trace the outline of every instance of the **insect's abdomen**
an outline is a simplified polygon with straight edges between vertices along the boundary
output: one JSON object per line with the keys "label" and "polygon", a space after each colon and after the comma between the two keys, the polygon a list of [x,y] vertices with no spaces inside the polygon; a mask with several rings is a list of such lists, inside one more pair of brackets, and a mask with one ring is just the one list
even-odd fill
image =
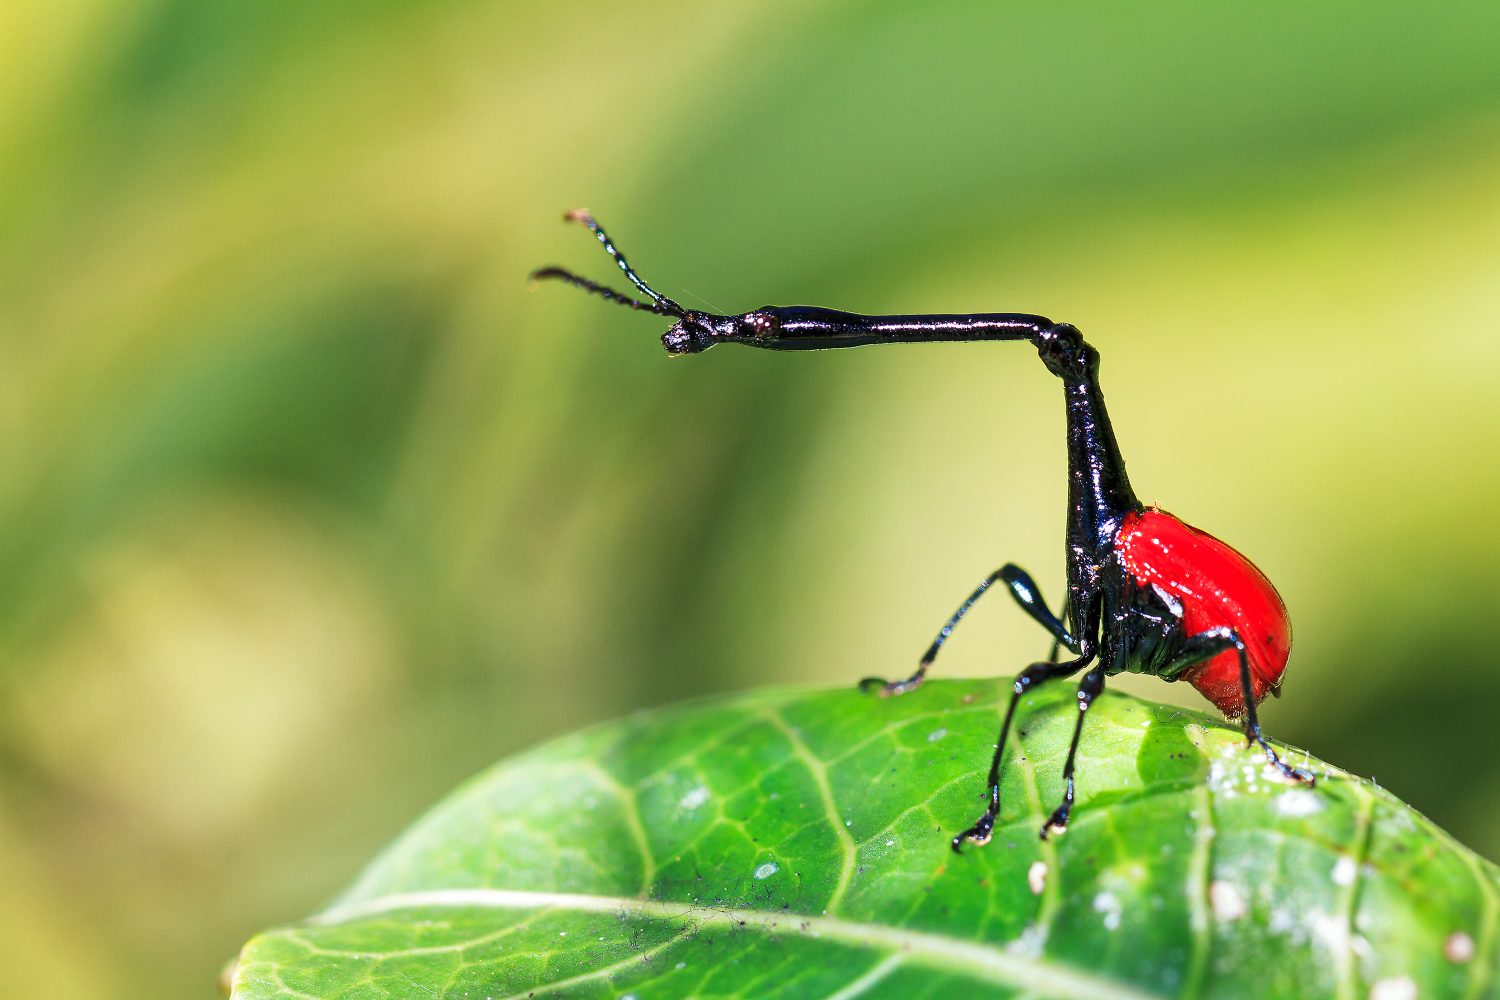
{"label": "insect's abdomen", "polygon": [[[1237,630],[1247,649],[1254,700],[1258,704],[1269,690],[1279,685],[1290,651],[1290,626],[1285,606],[1271,582],[1247,559],[1221,540],[1189,526],[1164,511],[1153,508],[1127,515],[1116,538],[1116,549],[1126,573],[1143,587],[1154,586],[1182,604],[1181,628],[1187,636],[1222,626]],[[1230,650],[1185,671],[1182,676],[1228,717],[1237,717],[1245,711],[1237,652]]]}

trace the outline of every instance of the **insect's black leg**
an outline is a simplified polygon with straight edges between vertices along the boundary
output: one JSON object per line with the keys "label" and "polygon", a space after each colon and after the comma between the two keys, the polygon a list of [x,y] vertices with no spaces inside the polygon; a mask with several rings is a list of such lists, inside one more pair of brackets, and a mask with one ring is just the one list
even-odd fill
{"label": "insect's black leg", "polygon": [[[1047,659],[1050,662],[1058,662],[1060,651],[1064,644],[1061,637],[1055,634]],[[1065,595],[1058,615],[1058,619],[1065,629],[1070,606],[1070,595]]]}
{"label": "insect's black leg", "polygon": [[1306,770],[1290,766],[1281,760],[1264,736],[1259,725],[1257,707],[1254,696],[1250,669],[1244,644],[1236,632],[1231,629],[1231,635],[1239,658],[1242,696],[1245,704],[1244,727],[1248,744],[1259,744],[1266,756],[1268,763],[1289,778],[1310,785],[1315,783],[1315,776]]}
{"label": "insect's black leg", "polygon": [[952,849],[958,853],[967,840],[981,846],[989,841],[1000,806],[1000,770],[1005,746],[1018,702],[1023,695],[1034,686],[1045,681],[1071,675],[1091,663],[1095,655],[1091,648],[1073,660],[1060,663],[1034,663],[1019,674],[1014,681],[1012,696],[1001,726],[988,775],[988,790],[989,806],[977,822],[952,839]]}
{"label": "insect's black leg", "polygon": [[1054,636],[1053,654],[1049,659],[1055,662],[1057,643],[1076,651],[1076,643],[1066,631],[1061,620],[1051,614],[1030,575],[1014,564],[1007,565],[989,575],[959,607],[943,627],[922,657],[916,670],[911,676],[895,682],[876,677],[861,679],[859,686],[861,691],[877,690],[882,697],[903,694],[920,686],[939,651],[957,625],[982,595],[998,580],[1004,580],[1017,603],[1035,620]]}
{"label": "insect's black leg", "polygon": [[1085,717],[1093,701],[1104,689],[1105,670],[1102,663],[1088,672],[1080,683],[1077,692],[1078,715],[1063,773],[1065,789],[1063,802],[1055,809],[1040,831],[1040,838],[1047,839],[1051,833],[1065,833],[1075,797],[1075,782],[1074,777],[1076,754],[1079,745]]}
{"label": "insect's black leg", "polygon": [[1243,726],[1248,745],[1259,745],[1266,757],[1268,763],[1289,778],[1310,785],[1315,784],[1315,776],[1308,771],[1290,766],[1281,760],[1262,733],[1259,723],[1246,647],[1235,629],[1220,627],[1192,635],[1185,640],[1182,652],[1161,674],[1168,679],[1173,679],[1188,667],[1205,661],[1227,650],[1235,650],[1238,656],[1242,697],[1245,707]]}

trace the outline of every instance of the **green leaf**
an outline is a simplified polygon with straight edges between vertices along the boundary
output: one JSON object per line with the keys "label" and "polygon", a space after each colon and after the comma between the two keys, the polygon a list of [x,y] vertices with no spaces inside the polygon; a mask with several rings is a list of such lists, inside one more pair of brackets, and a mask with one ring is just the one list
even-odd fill
{"label": "green leaf", "polygon": [[989,846],[953,855],[947,838],[976,818],[1006,683],[945,681],[887,701],[846,690],[760,693],[647,713],[558,740],[502,763],[466,784],[396,841],[332,907],[305,923],[260,934],[244,948],[233,974],[235,998],[342,997],[857,997],[1496,997],[1500,872],[1376,785],[1289,750],[1290,760],[1320,775],[1314,790],[1283,783],[1230,727],[1196,713],[1109,693],[1094,705],[1079,752],[1079,807],[1066,835],[1041,842],[1036,830],[1061,793],[1060,771],[1076,714],[1071,685],[1055,684],[1028,695],[1004,774],[1002,822]]}

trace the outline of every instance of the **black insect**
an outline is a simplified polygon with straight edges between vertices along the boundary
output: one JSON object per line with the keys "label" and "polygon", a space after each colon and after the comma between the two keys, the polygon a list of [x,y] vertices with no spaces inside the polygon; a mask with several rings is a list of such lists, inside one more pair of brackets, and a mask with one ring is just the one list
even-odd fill
{"label": "black insect", "polygon": [[[944,625],[911,676],[898,681],[867,678],[860,688],[893,697],[918,687],[955,626],[989,587],[1001,581],[1022,609],[1054,637],[1053,659],[1029,665],[1016,678],[988,772],[988,808],[974,824],[951,839],[955,852],[968,840],[980,846],[989,840],[1000,806],[1000,765],[1017,703],[1034,685],[1084,672],[1077,689],[1078,716],[1064,769],[1065,797],[1040,830],[1041,837],[1065,830],[1075,798],[1075,759],[1086,713],[1109,676],[1128,671],[1190,682],[1228,717],[1241,719],[1248,745],[1259,745],[1269,765],[1290,779],[1312,785],[1313,775],[1282,762],[1261,732],[1255,708],[1268,692],[1278,694],[1290,649],[1290,628],[1283,602],[1267,578],[1236,550],[1157,508],[1142,506],[1131,489],[1098,383],[1099,355],[1074,326],[1027,313],[868,316],[809,306],[764,307],[734,316],[691,310],[656,292],[633,271],[606,233],[586,211],[574,211],[566,217],[589,228],[645,300],[633,298],[554,266],[535,271],[532,278],[562,280],[615,302],[677,321],[660,339],[672,355],[700,353],[722,342],[776,350],[814,350],[879,344],[969,341],[1026,341],[1034,346],[1047,369],[1064,383],[1069,479],[1066,537],[1067,593],[1058,615],[1048,608],[1031,576],[1011,563],[986,578]],[[1057,662],[1059,647],[1073,655]]]}

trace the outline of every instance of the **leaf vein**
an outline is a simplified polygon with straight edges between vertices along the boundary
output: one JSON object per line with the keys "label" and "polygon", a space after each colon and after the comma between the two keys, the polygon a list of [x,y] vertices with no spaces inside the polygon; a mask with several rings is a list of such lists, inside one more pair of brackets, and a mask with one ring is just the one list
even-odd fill
{"label": "leaf vein", "polygon": [[692,924],[673,936],[639,953],[606,966],[568,978],[534,985],[525,991],[509,995],[500,1000],[522,1000],[543,991],[558,991],[599,979],[608,979],[617,973],[653,960],[655,956],[697,933],[698,925]]}
{"label": "leaf vein", "polygon": [[1190,962],[1184,981],[1182,996],[1188,998],[1203,996],[1209,955],[1211,950],[1213,933],[1211,901],[1211,880],[1213,861],[1213,842],[1217,836],[1215,810],[1211,790],[1206,782],[1200,782],[1195,791],[1200,813],[1199,821],[1194,833],[1194,851],[1190,863],[1189,881],[1186,888],[1190,909],[1190,924],[1193,934]]}
{"label": "leaf vein", "polygon": [[1497,895],[1495,884],[1484,872],[1476,856],[1464,854],[1464,860],[1480,889],[1485,901],[1484,912],[1472,963],[1474,970],[1466,997],[1482,997],[1491,981],[1496,964],[1495,957],[1497,923],[1500,924],[1500,899]]}
{"label": "leaf vein", "polygon": [[1059,1000],[1144,1000],[1151,996],[1115,981],[1100,979],[1084,970],[1036,958],[1011,954],[1002,946],[947,937],[933,932],[863,923],[836,917],[718,907],[709,908],[647,899],[533,891],[474,888],[421,891],[395,894],[338,906],[313,919],[315,925],[343,923],[400,911],[445,908],[544,909],[621,914],[656,919],[692,921],[691,933],[713,925],[758,930],[773,935],[804,934],[856,947],[901,954],[905,961],[991,983],[1021,989],[1033,989]]}
{"label": "leaf vein", "polygon": [[1354,873],[1344,891],[1340,904],[1341,918],[1344,929],[1342,945],[1335,956],[1335,974],[1340,1000],[1351,1000],[1355,995],[1354,941],[1358,896],[1363,880],[1363,867],[1371,842],[1376,799],[1359,785],[1354,785],[1362,804],[1357,815],[1353,852],[1348,856],[1354,865]]}
{"label": "leaf vein", "polygon": [[898,953],[892,953],[863,974],[840,989],[828,995],[824,1000],[854,1000],[885,979],[898,967],[902,964],[903,956]]}
{"label": "leaf vein", "polygon": [[634,791],[616,779],[601,767],[588,762],[584,767],[591,774],[621,803],[624,821],[633,842],[641,858],[642,870],[642,886],[640,891],[643,896],[648,893],[656,878],[656,863],[650,848],[648,837],[640,814],[638,801]]}
{"label": "leaf vein", "polygon": [[856,868],[858,846],[840,815],[829,780],[826,765],[811,750],[796,731],[775,709],[765,711],[764,717],[784,735],[796,756],[807,767],[817,789],[830,825],[840,846],[841,860],[839,876],[826,904],[828,912],[836,911],[852,880]]}

